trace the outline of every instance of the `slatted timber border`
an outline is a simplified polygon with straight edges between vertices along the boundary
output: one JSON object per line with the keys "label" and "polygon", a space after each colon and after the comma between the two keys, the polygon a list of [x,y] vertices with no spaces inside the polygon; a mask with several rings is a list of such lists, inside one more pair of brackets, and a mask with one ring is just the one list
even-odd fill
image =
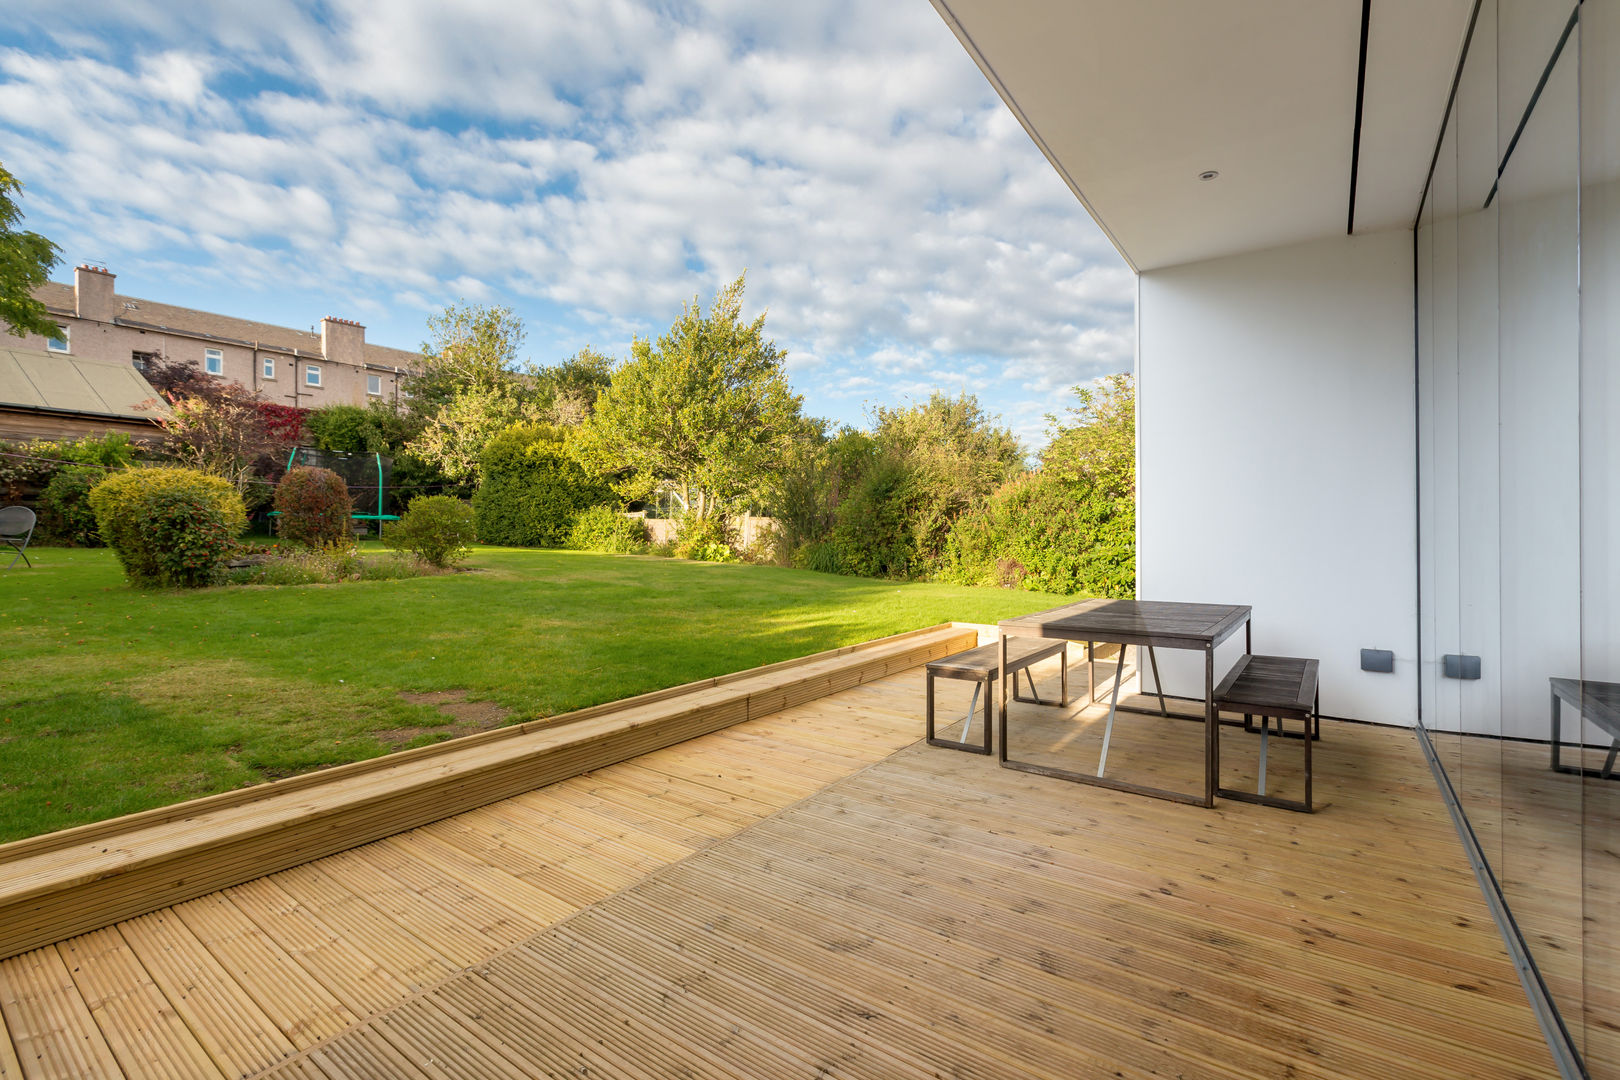
{"label": "slatted timber border", "polygon": [[0,846],[0,959],[361,845],[545,785],[870,682],[977,645],[979,630],[966,624],[941,625],[668,689],[425,747]]}

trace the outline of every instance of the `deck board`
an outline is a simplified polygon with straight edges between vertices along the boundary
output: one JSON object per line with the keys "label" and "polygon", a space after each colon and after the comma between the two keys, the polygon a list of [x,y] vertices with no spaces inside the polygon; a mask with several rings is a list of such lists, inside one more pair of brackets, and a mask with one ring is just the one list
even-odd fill
{"label": "deck board", "polygon": [[[864,1077],[1552,1077],[1552,1064],[1410,731],[1329,723],[1315,760],[1326,809],[1313,817],[1228,802],[1209,812],[1001,769],[992,760],[921,745],[922,672],[917,669],[602,768],[0,963],[1,1077],[13,1042],[22,1076],[243,1075],[287,1080],[533,1076]],[[1047,753],[1077,762],[1092,751],[1100,709],[1019,712]],[[1172,771],[1186,734],[1177,721],[1134,720],[1115,736],[1125,760]],[[1285,750],[1272,761],[1279,785],[1290,779]],[[1249,748],[1235,742],[1230,757],[1236,775]],[[78,982],[62,957],[79,958]]]}

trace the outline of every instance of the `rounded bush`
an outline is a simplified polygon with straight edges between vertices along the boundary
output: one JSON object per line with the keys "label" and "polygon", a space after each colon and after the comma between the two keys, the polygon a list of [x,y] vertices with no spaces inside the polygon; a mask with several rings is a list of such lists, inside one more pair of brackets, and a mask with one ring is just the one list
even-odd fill
{"label": "rounded bush", "polygon": [[579,550],[621,554],[641,553],[646,550],[650,541],[649,531],[643,518],[626,515],[613,505],[598,505],[583,510],[576,517],[568,541],[568,547]]}
{"label": "rounded bush", "polygon": [[409,552],[433,566],[445,568],[465,559],[468,553],[467,545],[475,539],[473,510],[466,502],[447,496],[418,496],[412,500],[400,521],[387,525],[383,532],[383,541],[394,549]]}
{"label": "rounded bush", "polygon": [[517,424],[506,429],[490,441],[480,457],[483,479],[473,498],[477,535],[483,543],[516,546],[558,547],[568,541],[576,516],[589,507],[613,500],[612,490],[588,476],[567,452],[561,430],[540,424]]}
{"label": "rounded bush", "polygon": [[274,506],[281,516],[280,533],[284,539],[314,547],[347,544],[351,541],[351,517],[353,506],[345,481],[329,469],[301,466],[288,471],[276,487]]}
{"label": "rounded bush", "polygon": [[[241,496],[229,481],[188,468],[133,468],[112,474],[93,486],[88,497],[102,539],[113,548],[131,581],[141,585],[206,584],[216,579],[223,563],[246,524],[246,513]],[[187,524],[194,521],[195,537]]]}
{"label": "rounded bush", "polygon": [[94,514],[89,502],[89,492],[105,474],[99,469],[68,466],[56,473],[42,491],[38,503],[40,529],[52,543],[88,547],[103,545]]}
{"label": "rounded bush", "polygon": [[152,547],[152,557],[156,572],[154,584],[183,587],[198,587],[216,584],[223,578],[224,564],[234,550],[240,530],[232,527],[225,513],[203,491],[179,488],[149,491],[136,502],[136,510],[142,530]]}

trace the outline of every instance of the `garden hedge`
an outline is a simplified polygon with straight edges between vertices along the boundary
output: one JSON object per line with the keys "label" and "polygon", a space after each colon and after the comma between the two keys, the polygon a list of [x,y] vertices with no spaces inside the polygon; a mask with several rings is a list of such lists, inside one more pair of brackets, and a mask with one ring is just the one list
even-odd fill
{"label": "garden hedge", "polygon": [[567,542],[577,515],[590,506],[618,502],[611,489],[589,476],[566,452],[563,432],[548,425],[525,423],[509,427],[489,442],[481,455],[483,479],[472,501],[478,538],[482,543],[511,546],[560,547]]}

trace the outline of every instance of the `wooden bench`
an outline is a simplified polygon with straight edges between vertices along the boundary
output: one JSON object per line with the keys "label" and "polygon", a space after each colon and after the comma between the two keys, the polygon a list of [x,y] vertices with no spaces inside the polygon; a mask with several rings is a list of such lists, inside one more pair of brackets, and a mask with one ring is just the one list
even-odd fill
{"label": "wooden bench", "polygon": [[[999,658],[999,643],[993,642],[931,662],[926,665],[926,741],[930,745],[989,755],[992,751],[991,719],[993,682],[998,678]],[[1007,642],[1007,673],[1011,681],[1014,700],[1044,705],[1052,703],[1040,700],[1029,669],[1033,664],[1054,656],[1062,657],[1061,704],[1067,706],[1068,687],[1067,641],[1033,638],[1009,638]],[[961,740],[951,740],[935,737],[935,677],[975,682],[974,695],[965,719]],[[982,744],[968,743],[967,739],[982,690],[984,700]],[[1019,696],[1017,675],[1023,671],[1029,686],[1030,698]]]}
{"label": "wooden bench", "polygon": [[[1551,749],[1553,770],[1608,779],[1612,778],[1616,757],[1620,752],[1620,684],[1554,677],[1550,679],[1551,693]],[[1579,750],[1584,740],[1578,722],[1583,718],[1593,723],[1613,739],[1602,769],[1564,765],[1561,760],[1561,703],[1568,703],[1576,712],[1577,728],[1574,746]]]}
{"label": "wooden bench", "polygon": [[[1236,800],[1304,812],[1315,812],[1312,797],[1312,744],[1320,738],[1319,661],[1313,659],[1245,654],[1215,689],[1215,710],[1243,714],[1245,730],[1254,731],[1253,718],[1259,716],[1261,741],[1257,792],[1244,792],[1217,786],[1218,795]],[[1271,719],[1277,720],[1277,735],[1293,737],[1284,727],[1287,720],[1301,720],[1304,751],[1304,800],[1290,800],[1266,794],[1266,768]]]}

